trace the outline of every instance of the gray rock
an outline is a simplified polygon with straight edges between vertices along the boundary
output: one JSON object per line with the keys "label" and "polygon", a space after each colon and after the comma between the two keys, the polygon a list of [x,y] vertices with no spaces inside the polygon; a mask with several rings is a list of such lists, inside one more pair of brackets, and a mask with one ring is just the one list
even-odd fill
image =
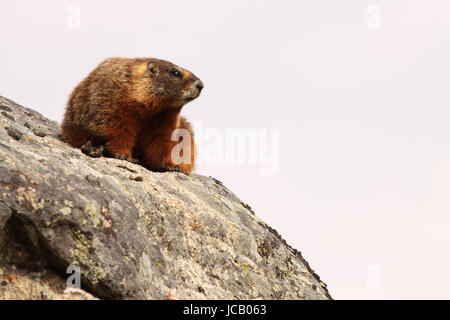
{"label": "gray rock", "polygon": [[[312,270],[299,252],[286,244],[279,234],[258,218],[250,208],[214,178],[197,175],[188,176],[178,172],[164,173],[152,172],[136,164],[112,158],[92,158],[61,141],[59,124],[0,96],[0,236],[0,298],[14,297],[23,299],[40,297],[49,298],[62,297],[70,298],[71,294],[64,293],[67,266],[74,265],[81,267],[81,297],[119,299],[330,299],[326,286]],[[14,281],[7,281],[12,269],[21,286],[20,294],[14,294]],[[46,282],[34,274],[48,276]],[[29,286],[31,294],[27,294],[24,287]],[[46,284],[38,286],[33,281]]]}

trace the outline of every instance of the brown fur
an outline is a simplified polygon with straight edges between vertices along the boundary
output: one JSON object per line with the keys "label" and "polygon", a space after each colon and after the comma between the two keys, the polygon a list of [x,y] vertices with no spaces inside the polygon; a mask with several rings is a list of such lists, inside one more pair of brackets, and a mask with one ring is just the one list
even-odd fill
{"label": "brown fur", "polygon": [[[193,133],[190,125],[180,114],[183,105],[197,97],[203,86],[202,82],[193,74],[167,61],[150,58],[111,58],[104,61],[85,78],[73,91],[69,99],[62,125],[62,133],[64,141],[76,147],[81,147],[90,141],[94,145],[98,146],[106,144],[109,153],[114,156],[131,160],[136,159],[149,169],[160,171],[175,170],[180,170],[188,174],[192,173],[195,158]],[[171,140],[172,132],[178,128],[187,129],[191,135],[191,163],[175,164],[171,158],[172,148],[179,142]]]}

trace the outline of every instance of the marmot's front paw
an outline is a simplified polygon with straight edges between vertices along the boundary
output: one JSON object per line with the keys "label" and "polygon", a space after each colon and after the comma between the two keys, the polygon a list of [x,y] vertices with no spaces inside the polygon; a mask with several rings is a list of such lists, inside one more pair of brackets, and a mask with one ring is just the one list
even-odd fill
{"label": "marmot's front paw", "polygon": [[80,148],[82,152],[90,157],[97,158],[101,157],[105,155],[105,146],[101,145],[103,146],[94,147],[91,141],[89,141],[86,143]]}

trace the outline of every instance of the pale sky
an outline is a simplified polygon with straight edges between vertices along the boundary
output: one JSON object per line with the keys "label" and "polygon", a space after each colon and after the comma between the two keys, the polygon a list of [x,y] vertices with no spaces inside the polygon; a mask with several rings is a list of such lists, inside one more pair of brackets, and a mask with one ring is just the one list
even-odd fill
{"label": "pale sky", "polygon": [[450,78],[450,26],[448,1],[384,0],[234,1],[230,0],[160,1],[31,1],[3,0],[0,15],[1,44],[0,55],[0,94],[61,122],[67,98],[74,86],[102,60],[112,56],[135,57],[155,57],[171,61],[193,72],[204,81],[205,87],[199,98],[185,106],[182,113],[193,123],[202,149],[207,147],[212,135],[216,137],[237,129],[270,130],[279,133],[278,148],[271,149],[280,163],[274,175],[261,175],[261,166],[253,164],[209,164],[205,162],[198,166],[197,173],[214,177],[220,180],[255,210],[259,217],[273,227],[294,247],[300,251],[328,286],[332,296],[337,299],[378,299],[449,298],[450,274],[449,230],[450,222]]}

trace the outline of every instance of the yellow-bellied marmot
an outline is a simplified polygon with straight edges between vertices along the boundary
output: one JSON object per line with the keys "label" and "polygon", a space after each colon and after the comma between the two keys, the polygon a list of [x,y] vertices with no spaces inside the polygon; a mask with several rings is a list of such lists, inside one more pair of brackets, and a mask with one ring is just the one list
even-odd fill
{"label": "yellow-bellied marmot", "polygon": [[[109,154],[119,158],[131,160],[136,159],[149,169],[159,171],[182,171],[190,175],[194,166],[194,146],[193,133],[189,123],[180,114],[182,106],[198,96],[203,87],[202,81],[190,72],[167,61],[151,58],[111,58],[104,61],[87,76],[71,93],[62,125],[62,135],[64,141],[76,147],[91,143],[95,146],[105,145]],[[171,157],[173,147],[180,142],[171,140],[174,129],[187,129],[191,136],[190,161],[176,164]]]}

